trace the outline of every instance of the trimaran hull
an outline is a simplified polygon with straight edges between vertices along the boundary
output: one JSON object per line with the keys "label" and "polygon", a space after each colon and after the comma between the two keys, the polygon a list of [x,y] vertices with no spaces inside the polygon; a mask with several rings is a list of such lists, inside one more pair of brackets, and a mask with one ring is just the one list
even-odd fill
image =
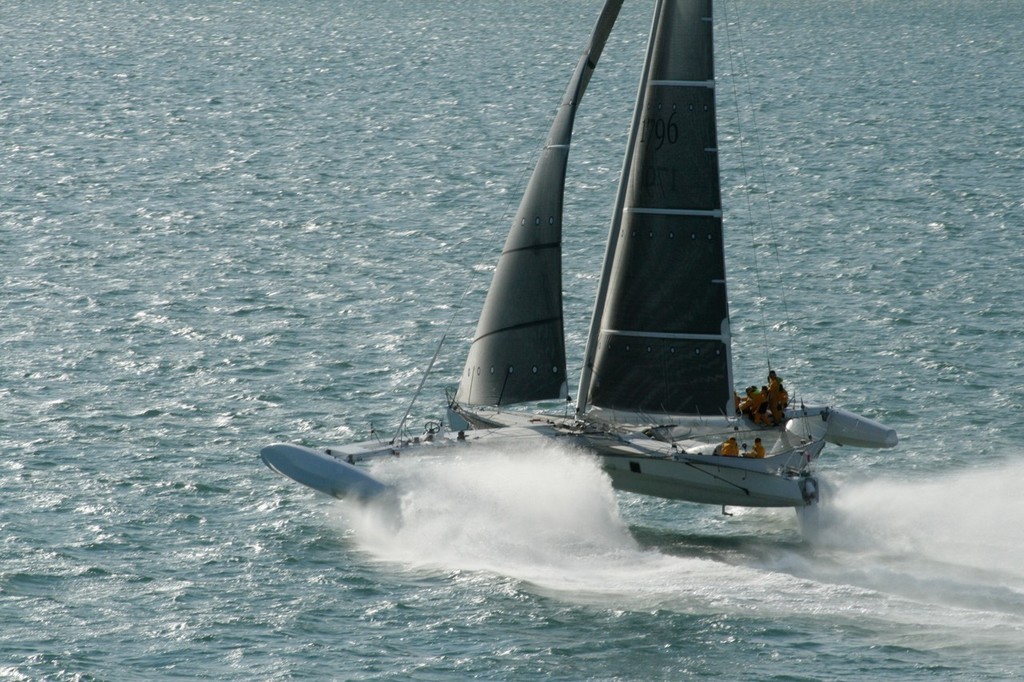
{"label": "trimaran hull", "polygon": [[627,441],[616,442],[607,436],[579,432],[550,424],[496,429],[475,429],[466,433],[463,439],[446,434],[429,441],[391,446],[372,441],[316,450],[296,444],[275,444],[261,450],[262,459],[273,470],[301,484],[334,497],[365,501],[396,492],[381,479],[370,473],[353,464],[388,458],[462,454],[468,457],[490,445],[504,450],[540,447],[545,441],[558,443],[567,448],[590,452],[599,459],[613,486],[624,491],[670,499],[725,506],[802,507],[815,501],[816,486],[812,478],[794,469],[788,475],[778,470],[785,464],[768,458],[757,461],[766,467],[742,468],[728,461],[733,458],[711,455],[656,457],[645,454]]}
{"label": "trimaran hull", "polygon": [[[586,426],[568,417],[498,410],[468,412],[455,406],[448,418],[459,426],[472,426],[459,431],[432,428],[421,437],[388,443],[376,440],[330,447],[318,450],[295,444],[276,444],[262,449],[261,458],[272,469],[304,485],[337,498],[371,499],[396,492],[358,464],[398,457],[422,457],[459,454],[467,457],[488,450],[523,452],[554,442],[583,456],[596,456],[616,489],[639,494],[720,506],[778,507],[803,507],[817,503],[819,486],[809,470],[826,441],[876,447],[892,446],[897,436],[890,428],[840,409],[806,408],[789,418],[785,428],[757,428],[744,420],[726,419],[673,425],[676,437],[666,437],[667,426],[615,432]],[[776,444],[764,459],[718,455],[709,433],[735,433],[750,441],[759,436]],[[695,431],[704,431],[699,441]]]}
{"label": "trimaran hull", "polygon": [[[716,125],[712,0],[655,0],[655,12],[584,356],[575,413],[561,417],[509,411],[499,407],[568,397],[561,281],[562,210],[567,160],[577,109],[624,0],[606,0],[598,21],[574,72],[522,198],[492,280],[454,400],[449,403],[449,430],[434,428],[420,437],[368,442],[318,450],[280,443],[263,449],[262,458],[273,470],[334,497],[377,498],[391,490],[356,463],[388,457],[447,452],[460,447],[470,457],[473,445],[522,450],[553,441],[599,459],[615,488],[640,494],[724,506],[805,507],[818,501],[813,465],[826,442],[870,447],[893,447],[896,433],[870,420],[841,410],[803,407],[786,409],[784,426],[765,427],[735,413]],[[783,386],[773,372],[766,388],[775,420],[784,405],[771,396]]]}

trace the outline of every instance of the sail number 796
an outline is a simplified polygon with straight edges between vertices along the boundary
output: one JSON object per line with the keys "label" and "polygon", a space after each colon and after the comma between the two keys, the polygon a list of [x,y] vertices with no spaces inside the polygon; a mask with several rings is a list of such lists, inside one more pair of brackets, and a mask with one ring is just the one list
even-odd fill
{"label": "sail number 796", "polygon": [[644,119],[641,131],[641,143],[653,142],[655,149],[660,149],[665,143],[673,144],[678,140],[679,132],[677,123],[675,122],[676,112],[673,111],[667,118],[660,116],[649,116]]}

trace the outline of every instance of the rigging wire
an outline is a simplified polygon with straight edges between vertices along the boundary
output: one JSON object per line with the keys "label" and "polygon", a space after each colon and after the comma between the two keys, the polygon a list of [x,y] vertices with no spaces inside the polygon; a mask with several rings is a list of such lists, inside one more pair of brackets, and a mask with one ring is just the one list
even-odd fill
{"label": "rigging wire", "polygon": [[[464,291],[457,304],[433,355],[424,372],[420,382],[396,430],[395,436],[391,440],[392,444],[398,441],[400,437],[405,430],[409,415],[424,386],[427,379],[439,355],[447,336],[464,301],[469,294],[476,292],[480,288],[472,286]],[[533,162],[527,161],[524,165],[516,180],[500,214],[499,223],[503,221],[507,222],[510,215],[514,216],[513,209],[518,197],[522,195],[523,188],[528,180],[531,170],[537,159],[544,150],[544,145],[533,151],[530,156]],[[462,240],[462,245],[470,241],[472,237],[467,237]]]}
{"label": "rigging wire", "polygon": [[395,435],[390,442],[392,444],[397,443],[404,430],[410,413],[424,386],[427,379],[430,374],[442,348],[447,336],[451,329],[456,317],[461,310],[462,303],[471,290],[466,290],[455,307],[436,348],[435,352],[424,372],[420,382],[396,430]]}
{"label": "rigging wire", "polygon": [[[405,429],[410,414],[440,353],[442,347],[458,313],[461,309],[464,301],[469,294],[477,291],[478,287],[471,287],[464,291],[457,304],[433,355],[424,372],[420,382],[396,430],[395,435],[390,442],[394,443],[398,441]],[[543,145],[539,148],[534,150],[520,172],[501,212],[499,222],[504,221],[508,223],[510,215],[514,217],[513,208],[517,201],[517,197],[521,196],[525,185],[538,159],[547,145]],[[467,236],[462,243],[471,241]]]}
{"label": "rigging wire", "polygon": [[[762,287],[760,260],[756,247],[760,239],[766,241],[774,257],[777,271],[783,272],[776,233],[771,200],[767,193],[768,181],[756,109],[753,105],[753,98],[748,86],[741,94],[739,73],[747,73],[746,49],[743,42],[742,31],[736,30],[737,50],[732,47],[733,33],[730,29],[729,3],[723,0],[722,5],[723,24],[730,71],[733,75],[732,100],[735,111],[737,138],[741,169],[747,189],[744,193],[749,218],[750,243],[754,245],[754,269],[759,313],[761,318],[761,331],[767,366],[771,369],[771,348],[768,340],[766,315]],[[767,235],[757,232],[754,221],[751,170],[748,164],[745,142],[746,136],[742,117],[741,95],[745,98],[750,115],[754,150],[752,155],[757,159],[761,182],[765,190],[764,202],[766,207]],[[783,327],[791,333],[789,306],[784,287],[780,286],[778,290],[781,297],[784,323]],[[738,70],[734,59],[738,53]]]}

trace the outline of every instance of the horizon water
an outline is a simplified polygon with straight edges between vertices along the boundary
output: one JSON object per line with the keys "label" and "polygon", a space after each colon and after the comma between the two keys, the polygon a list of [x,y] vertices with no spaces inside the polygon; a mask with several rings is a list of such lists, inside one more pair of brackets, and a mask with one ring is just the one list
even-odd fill
{"label": "horizon water", "polygon": [[[1021,322],[1024,210],[1024,12],[1015,2],[951,1],[808,3],[795,0],[716,3],[718,93],[735,377],[742,386],[777,368],[796,400],[829,401],[896,427],[902,441],[894,451],[827,447],[818,469],[829,493],[813,536],[802,537],[793,510],[722,509],[616,493],[593,461],[553,445],[533,451],[476,448],[449,458],[379,462],[373,471],[402,489],[400,515],[332,500],[275,475],[257,459],[260,447],[281,439],[319,446],[392,435],[446,330],[437,362],[412,410],[413,426],[443,416],[444,390],[456,384],[480,306],[521,190],[601,2],[399,2],[181,3],[58,2],[5,5],[0,24],[0,243],[2,247],[0,465],[0,679],[467,679],[1008,680],[1024,676],[1024,499],[1016,491],[1024,471],[1024,326]],[[579,113],[566,200],[564,282],[570,367],[581,357],[652,4],[626,3]]]}

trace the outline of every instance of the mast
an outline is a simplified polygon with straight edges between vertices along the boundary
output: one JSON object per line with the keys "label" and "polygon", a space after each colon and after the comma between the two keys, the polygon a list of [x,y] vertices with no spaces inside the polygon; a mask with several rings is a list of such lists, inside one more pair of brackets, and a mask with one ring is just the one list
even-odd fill
{"label": "mast", "polygon": [[564,185],[571,138],[577,110],[624,0],[607,0],[565,93],[542,152],[528,183],[506,241],[481,313],[455,399],[463,404],[494,405],[566,397],[568,392],[566,371],[561,278],[561,243]]}

